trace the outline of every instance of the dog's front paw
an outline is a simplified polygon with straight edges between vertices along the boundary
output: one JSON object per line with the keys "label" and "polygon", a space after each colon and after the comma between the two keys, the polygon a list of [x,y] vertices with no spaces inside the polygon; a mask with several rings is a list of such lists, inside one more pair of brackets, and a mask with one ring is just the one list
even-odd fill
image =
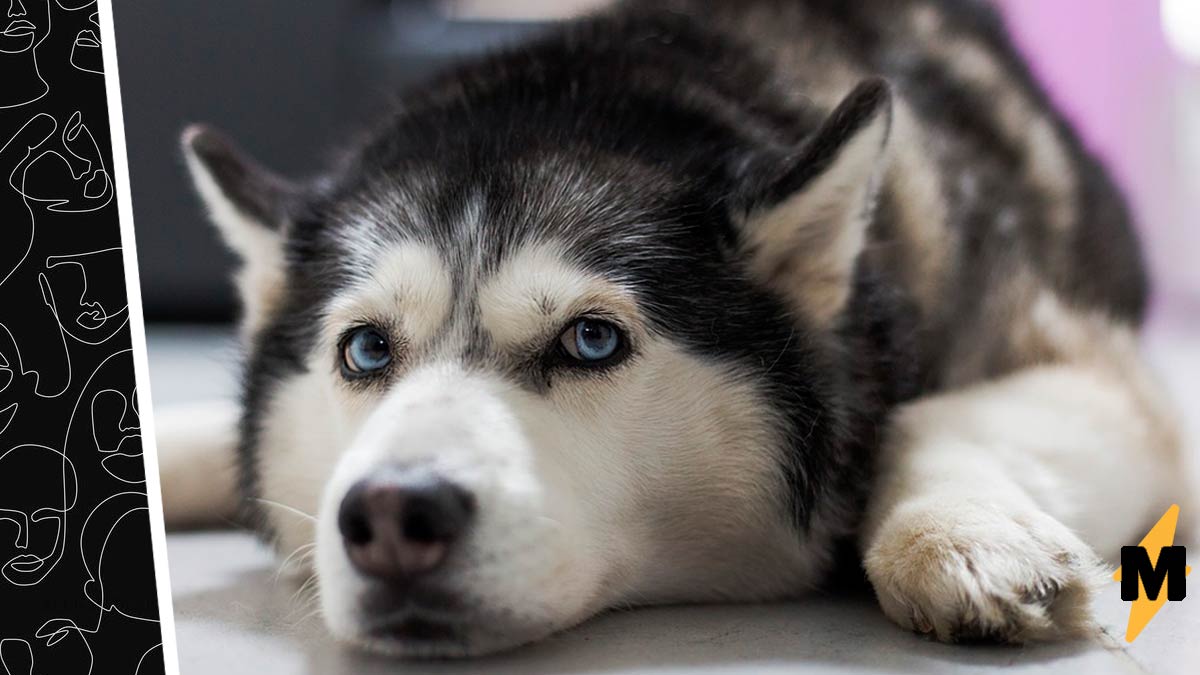
{"label": "dog's front paw", "polygon": [[1088,547],[1056,519],[1035,510],[1013,511],[987,504],[933,504],[929,502],[904,506],[891,514],[878,531],[865,556],[866,571],[886,615],[900,625],[947,642],[984,640],[1015,643],[1062,638],[1080,634],[1092,625],[1090,601],[1093,590],[1106,579],[1102,565]]}

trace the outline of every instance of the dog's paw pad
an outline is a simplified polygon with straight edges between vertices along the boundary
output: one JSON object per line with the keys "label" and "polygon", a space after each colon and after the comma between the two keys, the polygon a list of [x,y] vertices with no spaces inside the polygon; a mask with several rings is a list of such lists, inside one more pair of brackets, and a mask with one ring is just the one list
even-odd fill
{"label": "dog's paw pad", "polygon": [[1080,634],[1093,625],[1090,607],[1091,594],[1106,577],[1102,566],[1086,545],[1056,520],[1039,512],[1010,513],[998,507],[966,504],[954,509],[938,506],[912,506],[896,511],[883,525],[865,555],[866,569],[884,612],[899,625],[946,642],[1009,642],[1058,639]]}

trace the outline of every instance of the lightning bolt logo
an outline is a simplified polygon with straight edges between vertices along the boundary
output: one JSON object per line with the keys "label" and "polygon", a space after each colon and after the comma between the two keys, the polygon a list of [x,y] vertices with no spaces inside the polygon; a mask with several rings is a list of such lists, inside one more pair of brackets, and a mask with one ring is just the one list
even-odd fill
{"label": "lightning bolt logo", "polygon": [[[1173,545],[1180,509],[1179,505],[1172,505],[1138,544],[1146,550],[1152,565],[1157,565],[1161,549]],[[1125,638],[1127,642],[1132,643],[1167,601],[1167,594],[1165,589],[1159,593],[1157,598],[1153,600],[1148,599],[1141,579],[1138,578],[1139,594],[1138,599],[1131,602],[1130,615]],[[1119,582],[1122,578],[1122,570],[1119,566],[1113,576],[1114,580]],[[1191,567],[1187,565],[1184,575],[1190,575]]]}

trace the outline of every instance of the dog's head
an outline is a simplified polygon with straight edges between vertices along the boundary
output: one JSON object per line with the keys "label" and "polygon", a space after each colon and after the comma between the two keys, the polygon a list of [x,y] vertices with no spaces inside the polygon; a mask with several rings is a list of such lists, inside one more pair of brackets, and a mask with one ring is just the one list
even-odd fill
{"label": "dog's head", "polygon": [[403,654],[474,654],[534,640],[612,606],[656,602],[778,597],[803,590],[828,565],[832,538],[847,532],[858,466],[849,429],[857,407],[842,331],[888,137],[891,100],[882,81],[862,83],[830,114],[812,118],[800,134],[752,117],[735,125],[705,102],[651,100],[632,85],[543,70],[522,79],[518,61],[489,81],[464,78],[420,96],[326,176],[301,186],[264,171],[216,133],[195,127],[185,134],[185,149],[199,190],[228,242],[245,260],[240,278],[248,352],[242,478],[266,529],[287,555],[312,544],[324,617],[337,636]]}

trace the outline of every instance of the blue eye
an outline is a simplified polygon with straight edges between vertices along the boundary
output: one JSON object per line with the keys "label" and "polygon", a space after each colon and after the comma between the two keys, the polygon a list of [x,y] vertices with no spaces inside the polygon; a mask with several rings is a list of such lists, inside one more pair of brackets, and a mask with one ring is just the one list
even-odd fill
{"label": "blue eye", "polygon": [[616,326],[605,321],[590,319],[580,319],[560,336],[560,343],[570,357],[584,363],[595,363],[609,359],[618,353],[622,345],[622,334]]}
{"label": "blue eye", "polygon": [[377,329],[369,327],[361,327],[353,331],[345,341],[342,352],[343,364],[344,369],[353,375],[362,375],[372,373],[384,369],[391,361],[392,357],[390,344],[386,337]]}

